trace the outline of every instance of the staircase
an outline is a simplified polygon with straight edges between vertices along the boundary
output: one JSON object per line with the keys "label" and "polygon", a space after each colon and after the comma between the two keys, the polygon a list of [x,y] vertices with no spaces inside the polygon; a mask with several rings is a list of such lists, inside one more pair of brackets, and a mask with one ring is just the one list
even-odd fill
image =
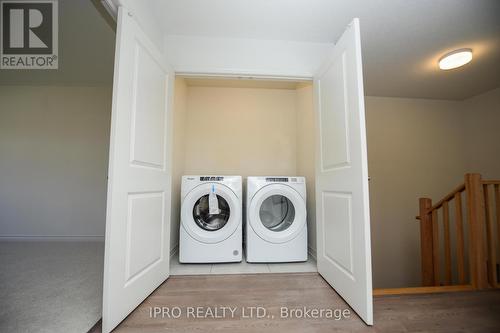
{"label": "staircase", "polygon": [[462,286],[467,289],[478,290],[500,287],[499,274],[500,240],[500,180],[483,180],[480,174],[465,174],[464,182],[435,204],[428,198],[419,198],[419,215],[416,217],[420,223],[422,286]]}

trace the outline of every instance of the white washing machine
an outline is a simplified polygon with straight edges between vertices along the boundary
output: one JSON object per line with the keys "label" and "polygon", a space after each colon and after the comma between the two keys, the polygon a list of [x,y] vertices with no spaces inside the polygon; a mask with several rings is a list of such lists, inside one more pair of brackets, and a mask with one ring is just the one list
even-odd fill
{"label": "white washing machine", "polygon": [[205,263],[228,262],[240,262],[242,258],[242,180],[241,176],[183,176],[181,187],[181,213],[179,251],[179,262],[184,263]]}
{"label": "white washing machine", "polygon": [[247,182],[245,238],[246,250],[246,261],[251,262],[294,262],[307,260],[307,238],[306,185],[304,177],[248,177]]}

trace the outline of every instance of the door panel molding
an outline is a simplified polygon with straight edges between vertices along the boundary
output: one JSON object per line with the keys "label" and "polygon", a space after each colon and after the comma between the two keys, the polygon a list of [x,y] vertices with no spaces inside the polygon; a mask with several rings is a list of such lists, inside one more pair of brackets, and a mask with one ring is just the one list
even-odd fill
{"label": "door panel molding", "polygon": [[171,145],[172,135],[171,114],[174,73],[164,61],[164,57],[125,8],[119,7],[117,30],[111,128],[105,244],[105,254],[103,292],[103,311],[102,332],[109,332],[114,328],[169,276],[170,250],[171,170]]}
{"label": "door panel molding", "polygon": [[373,325],[373,311],[371,261],[370,226],[366,137],[359,20],[354,19],[332,50],[327,60],[318,73],[314,81],[317,130],[316,147],[316,195],[317,255],[318,271],[325,279],[349,304],[368,325]]}

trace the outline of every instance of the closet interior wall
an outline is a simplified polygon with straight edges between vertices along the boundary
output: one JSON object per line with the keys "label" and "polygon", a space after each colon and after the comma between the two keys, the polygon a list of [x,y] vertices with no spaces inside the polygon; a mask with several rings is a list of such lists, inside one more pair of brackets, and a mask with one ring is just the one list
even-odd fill
{"label": "closet interior wall", "polygon": [[180,213],[180,200],[181,176],[189,174],[202,174],[241,175],[244,180],[249,176],[267,176],[271,175],[294,176],[304,176],[307,180],[308,244],[311,255],[315,255],[316,245],[315,218],[315,122],[313,104],[313,91],[311,82],[270,81],[239,79],[208,79],[176,77],[173,116],[173,166],[171,232],[171,250],[175,251],[178,244]]}

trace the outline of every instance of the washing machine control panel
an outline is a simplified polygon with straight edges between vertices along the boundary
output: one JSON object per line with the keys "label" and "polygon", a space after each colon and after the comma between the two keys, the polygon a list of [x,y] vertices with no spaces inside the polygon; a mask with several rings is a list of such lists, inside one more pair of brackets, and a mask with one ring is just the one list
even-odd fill
{"label": "washing machine control panel", "polygon": [[224,181],[224,178],[226,177],[220,176],[184,176],[183,178],[186,180],[193,181],[197,180],[202,181]]}
{"label": "washing machine control panel", "polygon": [[224,177],[220,176],[201,176],[200,179],[200,181],[223,181],[224,179]]}
{"label": "washing machine control panel", "polygon": [[260,180],[265,180],[265,182],[274,183],[304,183],[305,181],[304,177],[264,177],[259,179]]}

